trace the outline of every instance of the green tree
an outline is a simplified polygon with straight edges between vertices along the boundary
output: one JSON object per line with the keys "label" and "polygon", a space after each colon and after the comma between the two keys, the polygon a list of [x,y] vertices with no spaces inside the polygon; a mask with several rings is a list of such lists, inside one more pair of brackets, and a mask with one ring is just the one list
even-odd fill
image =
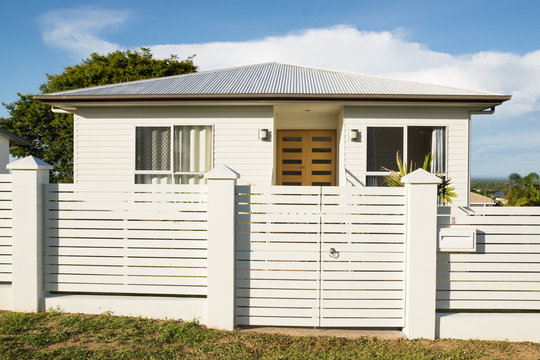
{"label": "green tree", "polygon": [[540,194],[539,190],[540,186],[540,176],[536,173],[533,172],[522,178],[519,174],[513,173],[509,176],[510,190],[507,191],[505,195],[505,205],[510,206],[540,206]]}
{"label": "green tree", "polygon": [[[1,127],[32,142],[30,146],[19,146],[11,148],[11,154],[18,157],[33,155],[53,165],[55,170],[51,173],[51,182],[73,182],[73,115],[53,113],[49,106],[27,94],[18,94],[18,99],[10,104],[3,104],[9,112],[9,118],[0,118]],[[136,80],[175,75],[195,72],[197,68],[193,62],[193,56],[181,61],[173,54],[167,59],[154,59],[149,49],[143,48],[139,51],[117,51],[104,55],[93,53],[79,64],[65,68],[63,73],[55,75],[46,74],[48,81],[40,86],[41,93],[48,93]]]}

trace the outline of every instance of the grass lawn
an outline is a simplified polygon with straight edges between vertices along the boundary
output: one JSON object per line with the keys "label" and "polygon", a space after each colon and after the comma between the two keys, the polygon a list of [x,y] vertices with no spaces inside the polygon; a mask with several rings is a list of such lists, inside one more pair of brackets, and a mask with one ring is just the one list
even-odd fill
{"label": "grass lawn", "polygon": [[412,341],[400,339],[388,340],[369,338],[348,339],[333,337],[301,337],[211,330],[190,322],[152,320],[141,318],[120,317],[109,315],[89,315],[48,312],[33,314],[0,311],[0,359],[195,359],[477,359],[540,359],[540,344],[524,343],[445,340],[418,340]]}

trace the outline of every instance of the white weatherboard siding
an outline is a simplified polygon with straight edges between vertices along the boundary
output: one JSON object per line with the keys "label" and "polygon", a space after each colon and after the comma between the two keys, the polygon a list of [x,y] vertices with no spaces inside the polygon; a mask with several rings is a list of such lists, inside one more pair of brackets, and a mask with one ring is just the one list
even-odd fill
{"label": "white weatherboard siding", "polygon": [[[267,185],[272,184],[275,154],[274,141],[277,130],[288,128],[336,128],[338,133],[338,145],[339,186],[365,186],[367,155],[367,126],[445,126],[447,139],[447,171],[458,196],[454,204],[461,205],[466,204],[469,185],[468,143],[469,135],[469,120],[468,109],[463,107],[417,106],[396,106],[392,107],[374,106],[346,106],[335,114],[300,113],[277,111],[271,106],[188,106],[140,107],[116,107],[80,108],[75,117],[75,183],[99,182],[132,184],[134,180],[135,156],[135,126],[212,125],[214,130],[213,165],[225,164],[240,174],[239,184]],[[259,141],[259,129],[272,129],[272,141]],[[361,142],[352,142],[349,137],[352,129],[360,130]]]}
{"label": "white weatherboard siding", "polygon": [[74,150],[75,154],[74,165],[74,183],[98,182],[119,184],[124,183],[133,184],[135,164],[135,126],[207,125],[214,125],[213,165],[225,164],[240,174],[239,184],[248,184],[269,185],[272,179],[273,157],[273,141],[259,141],[259,129],[273,129],[273,110],[271,106],[249,106],[237,107],[197,106],[135,107],[119,107],[79,108],[75,117]]}
{"label": "white weatherboard siding", "polygon": [[[468,162],[469,150],[468,146],[469,128],[469,117],[467,108],[459,107],[430,107],[426,106],[420,107],[366,107],[346,106],[344,112],[342,142],[343,160],[345,176],[347,186],[365,186],[367,159],[367,127],[388,126],[445,126],[447,130],[447,169],[448,175],[452,180],[452,186],[456,188],[457,197],[453,203],[457,205],[465,205],[467,201],[467,195],[469,191],[469,166]],[[350,142],[350,133],[352,129],[357,129],[361,134],[361,142]]]}

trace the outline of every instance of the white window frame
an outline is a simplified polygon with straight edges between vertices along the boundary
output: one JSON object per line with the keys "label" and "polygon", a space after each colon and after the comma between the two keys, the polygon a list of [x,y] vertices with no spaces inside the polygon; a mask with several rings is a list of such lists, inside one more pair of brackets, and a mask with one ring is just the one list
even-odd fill
{"label": "white window frame", "polygon": [[441,127],[445,129],[445,134],[444,134],[446,146],[445,157],[445,163],[446,167],[445,172],[440,175],[446,176],[448,172],[448,125],[432,124],[421,124],[411,123],[413,124],[400,125],[396,125],[390,124],[386,125],[366,125],[366,136],[365,147],[366,151],[365,166],[365,183],[367,187],[367,180],[368,176],[387,176],[391,173],[387,171],[368,171],[367,168],[368,150],[369,152],[368,145],[367,136],[368,133],[367,128],[380,128],[384,127],[395,128],[403,128],[403,149],[402,160],[404,165],[408,164],[408,127]]}
{"label": "white window frame", "polygon": [[[178,126],[210,126],[212,133],[210,149],[211,165],[212,169],[214,166],[214,146],[215,126],[212,124],[174,124],[170,125],[135,125],[133,131],[133,171],[132,178],[135,183],[135,175],[171,175],[171,184],[175,184],[175,175],[203,175],[207,172],[174,172],[174,128]],[[170,128],[170,170],[136,170],[136,136],[137,128],[157,128]]]}

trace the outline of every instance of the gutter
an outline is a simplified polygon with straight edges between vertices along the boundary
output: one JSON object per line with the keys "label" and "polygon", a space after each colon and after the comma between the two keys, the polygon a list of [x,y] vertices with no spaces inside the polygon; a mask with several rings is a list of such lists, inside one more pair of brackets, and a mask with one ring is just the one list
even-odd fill
{"label": "gutter", "polygon": [[423,95],[372,94],[367,95],[351,94],[352,95],[342,94],[230,94],[191,94],[185,95],[181,94],[139,95],[51,95],[41,94],[39,95],[33,95],[34,99],[42,101],[48,104],[52,104],[58,102],[81,102],[148,101],[202,101],[206,102],[211,101],[229,101],[233,100],[250,101],[281,101],[285,100],[300,101],[396,101],[408,102],[412,101],[433,102],[488,102],[497,105],[512,98],[508,95]]}
{"label": "gutter", "polygon": [[470,119],[470,115],[490,115],[495,113],[495,106],[493,106],[489,108],[489,110],[484,109],[482,110],[473,110],[469,111],[469,117]]}

